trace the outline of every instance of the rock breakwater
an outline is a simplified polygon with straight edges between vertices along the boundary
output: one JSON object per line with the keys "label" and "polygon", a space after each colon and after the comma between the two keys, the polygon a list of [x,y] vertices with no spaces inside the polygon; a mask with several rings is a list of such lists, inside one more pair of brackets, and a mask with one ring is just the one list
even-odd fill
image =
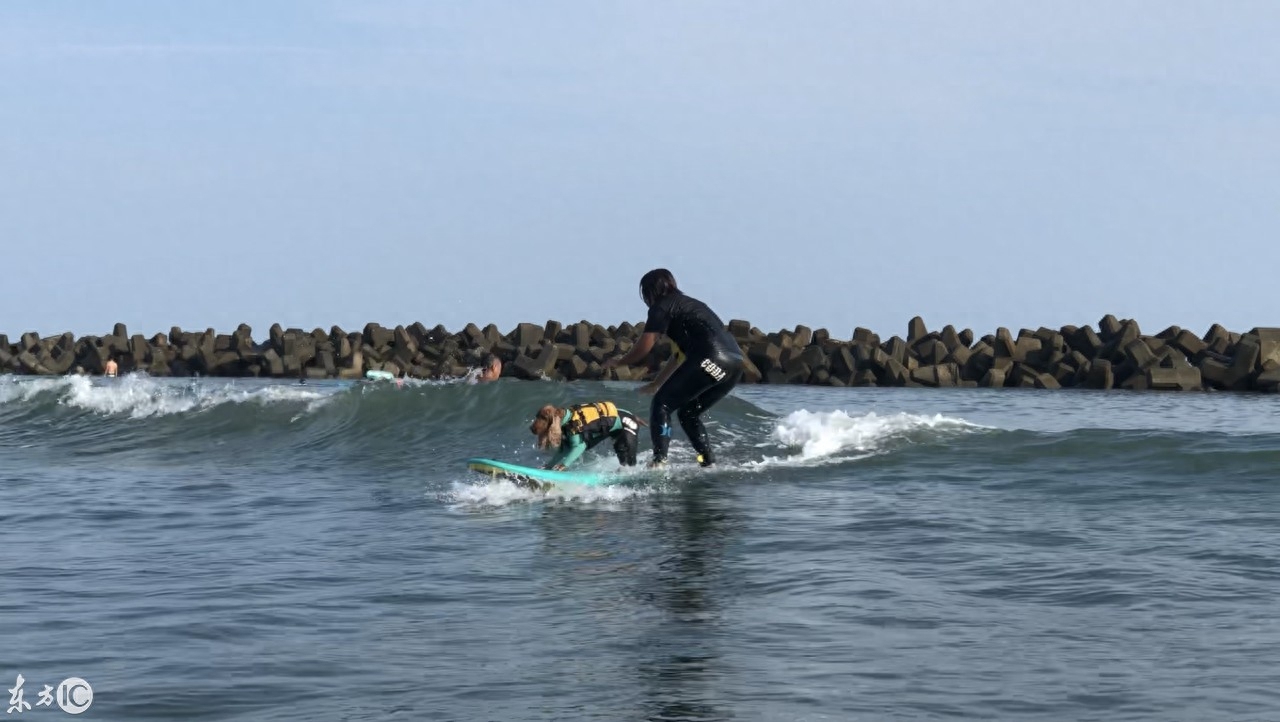
{"label": "rock breakwater", "polygon": [[[1174,326],[1153,335],[1144,334],[1136,321],[1108,315],[1092,326],[1010,330],[1004,327],[977,339],[971,330],[951,327],[930,331],[921,317],[910,320],[906,335],[883,338],[866,328],[856,328],[848,339],[834,338],[827,330],[805,327],[765,332],[741,319],[728,323],[747,360],[744,383],[911,387],[989,387],[1255,391],[1280,391],[1280,328],[1262,327],[1236,333],[1216,324],[1202,335]],[[541,324],[521,323],[509,331],[469,324],[459,331],[416,323],[388,328],[372,322],[357,331],[271,327],[265,339],[256,341],[245,323],[229,333],[172,329],[166,334],[130,334],[123,323],[104,336],[42,335],[30,331],[15,339],[0,334],[0,373],[41,375],[102,374],[113,359],[120,374],[143,372],[152,376],[207,376],[330,379],[360,379],[371,369],[401,376],[431,379],[464,377],[491,352],[503,361],[503,377],[573,381],[583,379],[641,380],[651,378],[673,351],[669,340],[661,341],[645,365],[603,371],[604,359],[627,351],[643,331],[643,324],[602,325],[585,321],[568,324],[552,321]]]}

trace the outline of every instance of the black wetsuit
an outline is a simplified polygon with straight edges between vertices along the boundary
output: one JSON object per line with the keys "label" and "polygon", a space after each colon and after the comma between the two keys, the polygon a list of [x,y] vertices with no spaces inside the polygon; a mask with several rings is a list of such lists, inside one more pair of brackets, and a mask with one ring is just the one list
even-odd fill
{"label": "black wetsuit", "polygon": [[655,462],[666,459],[671,434],[670,415],[675,411],[689,440],[699,455],[699,461],[704,467],[715,462],[700,415],[725,396],[741,380],[743,365],[741,348],[718,316],[703,302],[677,291],[664,296],[650,307],[643,331],[667,334],[685,359],[656,393],[651,406],[650,430]]}

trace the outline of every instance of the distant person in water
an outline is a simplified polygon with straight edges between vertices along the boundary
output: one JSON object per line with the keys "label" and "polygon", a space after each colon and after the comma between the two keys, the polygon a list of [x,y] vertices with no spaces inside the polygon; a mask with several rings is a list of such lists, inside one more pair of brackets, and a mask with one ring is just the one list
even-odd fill
{"label": "distant person in water", "polygon": [[638,430],[644,423],[629,411],[617,408],[613,402],[604,401],[575,405],[563,408],[548,404],[540,408],[529,429],[536,437],[539,448],[554,448],[557,452],[543,468],[563,471],[579,460],[582,453],[607,439],[613,439],[613,447],[620,464],[624,466],[635,466],[637,462]]}
{"label": "distant person in water", "polygon": [[382,380],[393,381],[398,388],[403,387],[404,379],[396,376],[392,373],[384,370],[367,370],[365,373],[365,378],[370,381],[380,381]]}
{"label": "distant person in water", "polygon": [[502,370],[502,363],[496,354],[489,353],[485,358],[479,372],[474,378],[477,383],[482,383],[496,380],[501,376]]}
{"label": "distant person in water", "polygon": [[118,364],[113,355],[108,359],[105,365],[104,370],[105,376],[110,377],[116,377],[118,373]]}
{"label": "distant person in water", "polygon": [[671,433],[670,416],[675,412],[702,466],[711,466],[715,460],[701,416],[731,391],[742,377],[744,362],[741,349],[720,318],[704,302],[682,293],[669,269],[658,268],[650,271],[640,279],[640,294],[649,310],[643,334],[626,355],[605,360],[604,369],[638,363],[649,354],[660,336],[667,335],[676,346],[675,352],[653,382],[643,387],[641,391],[654,393],[649,423],[654,455],[650,467],[666,464]]}

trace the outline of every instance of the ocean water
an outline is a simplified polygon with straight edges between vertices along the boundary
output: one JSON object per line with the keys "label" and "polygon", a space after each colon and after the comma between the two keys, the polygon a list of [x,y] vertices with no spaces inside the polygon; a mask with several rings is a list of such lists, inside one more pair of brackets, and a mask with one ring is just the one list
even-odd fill
{"label": "ocean water", "polygon": [[[1280,720],[1280,397],[1251,395],[1021,390],[741,387],[707,417],[722,464],[700,470],[677,429],[670,470],[610,487],[531,492],[466,470],[470,455],[538,463],[526,426],[539,404],[608,398],[644,413],[649,400],[624,383],[282,383],[237,379],[163,380],[132,376],[118,379],[0,377],[0,699],[12,719],[61,719],[62,680],[79,677],[92,688],[91,704],[78,718],[107,720]],[[586,465],[604,470],[616,465],[606,444],[588,453]],[[68,691],[68,707],[88,700],[82,689]]]}

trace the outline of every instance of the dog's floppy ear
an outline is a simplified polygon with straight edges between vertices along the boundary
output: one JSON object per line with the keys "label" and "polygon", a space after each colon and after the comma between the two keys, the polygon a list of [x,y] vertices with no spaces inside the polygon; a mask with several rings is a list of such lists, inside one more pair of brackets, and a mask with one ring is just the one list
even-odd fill
{"label": "dog's floppy ear", "polygon": [[533,420],[533,424],[542,426],[544,429],[554,423],[556,416],[556,408],[552,405],[548,404],[541,407],[537,412]]}
{"label": "dog's floppy ear", "polygon": [[553,405],[547,404],[540,408],[530,427],[531,432],[538,437],[539,447],[560,446],[562,436],[558,421],[560,410]]}

